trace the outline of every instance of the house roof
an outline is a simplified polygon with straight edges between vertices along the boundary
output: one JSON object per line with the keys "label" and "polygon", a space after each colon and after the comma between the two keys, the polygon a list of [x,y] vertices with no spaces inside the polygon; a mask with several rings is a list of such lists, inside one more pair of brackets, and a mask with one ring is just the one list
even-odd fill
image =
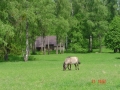
{"label": "house roof", "polygon": [[[49,44],[54,44],[52,45],[56,46],[56,36],[46,36],[45,39],[45,45],[48,45],[48,41],[49,39]],[[43,37],[39,36],[36,40],[35,43],[35,47],[43,47]]]}

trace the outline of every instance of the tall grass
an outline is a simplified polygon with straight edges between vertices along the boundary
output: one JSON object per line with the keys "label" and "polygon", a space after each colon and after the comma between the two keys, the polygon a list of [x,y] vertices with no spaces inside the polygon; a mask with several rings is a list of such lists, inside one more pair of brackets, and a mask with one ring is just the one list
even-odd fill
{"label": "tall grass", "polygon": [[[120,55],[118,52],[117,54],[111,53],[101,53],[81,54],[74,54],[71,53],[67,54],[62,54],[58,55],[54,54],[50,55],[39,55],[31,56],[32,58],[33,59],[27,62],[20,61],[16,62],[18,60],[14,60],[14,62],[0,62],[0,90],[119,90],[120,88]],[[67,56],[78,56],[78,57],[80,60],[81,61],[80,70],[75,70],[75,68],[76,67],[72,66],[72,70],[70,72],[69,70],[63,71],[62,65],[64,60]],[[100,80],[106,80],[106,82],[104,83],[97,82]],[[94,84],[93,82],[92,84],[92,80],[95,80]]]}

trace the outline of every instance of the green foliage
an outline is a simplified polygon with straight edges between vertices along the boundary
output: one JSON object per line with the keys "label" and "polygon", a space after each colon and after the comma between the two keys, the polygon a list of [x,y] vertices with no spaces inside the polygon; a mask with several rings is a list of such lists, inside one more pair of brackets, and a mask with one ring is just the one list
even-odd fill
{"label": "green foliage", "polygon": [[58,43],[59,43],[64,40],[65,40],[65,38],[69,29],[69,25],[68,21],[63,18],[64,17],[60,17],[56,19],[56,20],[55,26],[58,26],[55,28],[55,32],[56,34],[58,39]]}
{"label": "green foliage", "polygon": [[98,52],[101,52],[102,45],[104,44],[103,42],[104,36],[108,28],[108,23],[107,19],[108,15],[108,8],[106,7],[106,3],[105,1],[97,0],[92,0],[92,3],[90,0],[89,3],[86,5],[88,5],[87,7],[88,17],[87,17],[88,19],[86,23],[87,25],[86,24],[87,28],[85,29],[89,29],[85,32],[86,37],[90,38],[88,37],[90,36],[94,36],[92,37],[97,39],[98,39],[98,41],[97,43],[96,42],[95,39],[93,41],[95,41],[95,42],[92,43],[95,44],[95,43],[97,44],[98,42],[99,45],[99,47],[97,47],[101,50]]}
{"label": "green foliage", "polygon": [[14,28],[8,24],[4,24],[1,20],[0,22],[0,37],[1,35],[0,40],[0,44],[2,44],[2,43],[6,46],[8,42],[7,41],[8,39],[14,36],[13,28],[14,30]]}
{"label": "green foliage", "polygon": [[67,35],[68,30],[69,32],[69,24],[68,20],[70,16],[71,6],[70,2],[68,1],[70,0],[56,0],[55,3],[56,7],[55,12],[56,17],[55,24],[56,28],[55,29],[55,33],[57,37],[57,41],[59,45],[60,42],[64,43],[65,42],[65,38]]}
{"label": "green foliage", "polygon": [[83,46],[82,48],[83,44],[83,37],[81,33],[80,32],[82,31],[76,28],[72,28],[74,29],[70,30],[71,34],[70,32],[69,36],[70,34],[69,38],[70,42],[69,43],[69,48],[74,52],[82,52],[83,50]]}
{"label": "green foliage", "polygon": [[120,41],[120,17],[118,16],[114,17],[114,18],[110,24],[109,25],[109,30],[106,35],[105,39],[105,43],[107,47],[112,49],[116,49],[120,48],[120,43],[119,45]]}
{"label": "green foliage", "polygon": [[10,42],[14,35],[14,31],[13,33],[14,28],[10,25],[8,24],[4,24],[0,19],[0,56],[2,56],[3,57],[6,51],[6,47],[8,47],[8,45],[12,42]]}
{"label": "green foliage", "polygon": [[[104,45],[104,41],[105,35],[108,29],[108,23],[117,15],[119,15],[119,9],[117,12],[118,5],[116,0],[110,1],[112,0],[59,0],[11,0],[5,1],[7,0],[1,0],[0,3],[0,47],[2,51],[8,48],[11,49],[11,53],[22,52],[22,50],[25,50],[26,32],[26,26],[28,26],[28,34],[30,45],[33,44],[37,36],[39,36],[56,35],[57,37],[57,42],[60,43],[65,44],[66,38],[67,36],[68,40],[68,47],[66,47],[70,49],[75,51],[73,52],[80,52],[86,50],[90,50],[90,46],[90,45],[94,45],[92,46],[91,47],[100,48]],[[106,45],[112,49],[117,48],[120,46],[118,45],[112,45],[116,43],[111,43],[111,45],[107,44]],[[120,42],[115,39],[114,41],[117,43]],[[93,39],[91,43],[90,41],[90,37],[92,37],[91,39]],[[116,29],[116,33],[120,31]],[[110,38],[111,36],[107,37],[106,35],[106,38]],[[117,39],[120,36],[116,36]],[[28,25],[26,23],[27,21]],[[114,25],[109,25],[112,26]]]}
{"label": "green foliage", "polygon": [[109,10],[108,14],[109,13],[107,18],[109,22],[112,22],[110,21],[114,19],[113,18],[117,15],[118,15],[117,7],[118,9],[117,4],[117,0],[112,0],[114,1],[108,0],[107,3],[109,4],[106,4],[108,8],[108,12]]}
{"label": "green foliage", "polygon": [[55,13],[58,18],[60,16],[66,19],[69,18],[71,11],[71,2],[70,4],[69,0],[56,0],[56,12]]}
{"label": "green foliage", "polygon": [[55,14],[55,6],[54,2],[50,0],[46,0],[40,1],[39,0],[37,1],[35,0],[34,5],[35,5],[34,9],[35,7],[35,12],[37,19],[36,19],[38,23],[38,25],[40,32],[39,34],[43,35],[44,34],[46,35],[44,36],[51,34],[51,32],[54,32],[50,29],[52,29],[53,23],[55,17],[54,12]]}

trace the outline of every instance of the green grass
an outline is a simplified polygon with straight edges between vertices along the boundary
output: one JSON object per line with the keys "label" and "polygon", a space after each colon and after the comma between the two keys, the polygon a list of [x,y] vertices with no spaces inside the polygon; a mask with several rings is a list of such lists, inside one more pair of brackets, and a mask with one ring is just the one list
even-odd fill
{"label": "green grass", "polygon": [[[68,53],[70,54],[63,54],[55,55],[57,54],[47,55],[41,55],[31,56],[33,57],[31,61],[25,62],[21,61],[13,60],[15,62],[0,62],[0,90],[120,90],[120,55],[119,53],[113,54],[115,53],[101,53],[81,54],[74,54]],[[81,61],[80,70],[75,70],[75,68],[72,64],[72,69],[70,72],[69,70],[63,71],[62,65],[64,60],[67,56],[78,56],[78,57],[80,60]],[[106,83],[103,84],[98,82],[98,80],[106,80]],[[92,84],[92,80],[94,80],[97,82],[93,83]]]}

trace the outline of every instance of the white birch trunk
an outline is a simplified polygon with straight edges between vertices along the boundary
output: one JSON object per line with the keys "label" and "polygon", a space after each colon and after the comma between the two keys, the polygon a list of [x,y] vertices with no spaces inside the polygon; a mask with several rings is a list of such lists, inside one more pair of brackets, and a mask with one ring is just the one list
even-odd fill
{"label": "white birch trunk", "polygon": [[29,46],[28,33],[28,22],[26,20],[26,52],[24,56],[24,61],[28,61],[29,50]]}

